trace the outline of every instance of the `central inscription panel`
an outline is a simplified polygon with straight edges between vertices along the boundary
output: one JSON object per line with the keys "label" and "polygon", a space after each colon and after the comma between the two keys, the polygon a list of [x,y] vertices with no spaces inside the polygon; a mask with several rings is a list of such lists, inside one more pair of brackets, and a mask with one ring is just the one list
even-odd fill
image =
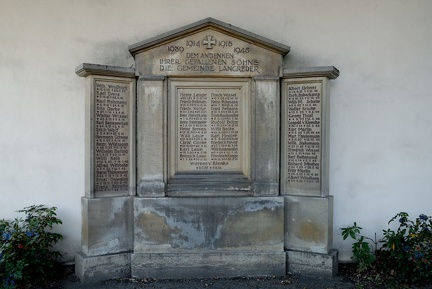
{"label": "central inscription panel", "polygon": [[239,153],[239,134],[243,128],[240,127],[241,121],[239,118],[239,107],[241,98],[239,89],[210,89],[179,89],[177,97],[177,111],[178,117],[177,138],[179,142],[177,156],[178,154],[178,165],[182,170],[191,171],[215,171],[222,170],[239,171],[241,168],[241,156]]}
{"label": "central inscription panel", "polygon": [[177,80],[171,81],[171,93],[170,97],[171,105],[170,123],[172,127],[171,132],[171,141],[177,145],[172,146],[170,159],[173,164],[171,168],[171,176],[182,174],[197,174],[238,173],[248,176],[249,132],[246,125],[249,118],[248,101],[249,81],[207,81],[189,81]]}

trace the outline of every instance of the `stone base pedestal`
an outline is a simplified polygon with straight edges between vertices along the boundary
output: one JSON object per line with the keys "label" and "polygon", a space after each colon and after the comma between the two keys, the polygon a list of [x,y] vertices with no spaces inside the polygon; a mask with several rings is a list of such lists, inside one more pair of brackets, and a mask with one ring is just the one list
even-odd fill
{"label": "stone base pedestal", "polygon": [[203,198],[134,198],[134,252],[131,258],[132,276],[138,278],[148,277],[155,278],[213,277],[264,275],[284,275],[286,270],[286,256],[283,245],[284,227],[284,201],[283,197],[225,197]]}
{"label": "stone base pedestal", "polygon": [[321,277],[333,277],[337,274],[338,270],[338,250],[332,250],[327,254],[313,253],[309,252],[295,251],[287,251],[287,273]]}
{"label": "stone base pedestal", "polygon": [[285,275],[285,271],[286,257],[284,252],[257,253],[251,252],[224,252],[216,253],[215,252],[198,254],[188,253],[183,254],[163,253],[148,254],[144,253],[136,254],[132,254],[132,277],[137,278],[164,278],[171,279],[184,278],[217,277],[257,276],[268,275],[277,276],[281,276]]}
{"label": "stone base pedestal", "polygon": [[133,211],[133,198],[128,196],[124,197],[88,198],[82,197],[82,241],[81,252],[76,255],[75,262],[75,268],[76,274],[82,282],[90,282],[130,276],[130,253],[132,249],[133,241],[132,217]]}
{"label": "stone base pedestal", "polygon": [[330,250],[331,240],[329,236],[332,216],[332,197],[323,198],[317,197],[287,196],[283,197],[220,197],[182,198],[120,197],[89,199],[83,197],[83,241],[82,252],[76,255],[76,274],[83,283],[125,277],[144,278],[225,277],[270,275],[279,276],[289,273],[328,277],[334,276],[338,271],[337,252]]}
{"label": "stone base pedestal", "polygon": [[322,197],[306,196],[285,196],[285,250],[326,254],[332,249],[333,237],[333,196]]}
{"label": "stone base pedestal", "polygon": [[131,271],[131,262],[130,253],[124,253],[108,255],[92,256],[86,256],[81,253],[77,253],[75,260],[75,273],[82,282],[94,282],[108,279],[130,277]]}
{"label": "stone base pedestal", "polygon": [[144,253],[157,253],[192,254],[220,252],[283,252],[284,221],[283,217],[284,209],[284,201],[282,197],[235,197],[203,198],[134,198],[134,245],[133,250],[135,254]]}
{"label": "stone base pedestal", "polygon": [[132,250],[133,240],[132,236],[133,232],[132,221],[133,198],[128,196],[124,197],[117,197],[95,198],[91,199],[84,196],[81,201],[82,205],[82,251],[83,255],[88,256],[97,256],[115,254],[123,252],[127,252]]}

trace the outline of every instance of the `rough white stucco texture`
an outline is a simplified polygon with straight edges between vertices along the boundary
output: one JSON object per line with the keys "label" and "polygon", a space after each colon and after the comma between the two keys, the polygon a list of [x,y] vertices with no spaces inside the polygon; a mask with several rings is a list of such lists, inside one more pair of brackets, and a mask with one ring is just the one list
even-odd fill
{"label": "rough white stucco texture", "polygon": [[432,112],[432,97],[429,85],[432,74],[432,36],[430,32],[432,4],[429,0],[402,1],[386,0],[344,1],[279,0],[267,1],[250,0],[120,1],[60,1],[56,0],[16,1],[0,0],[0,191],[0,218],[14,218],[17,210],[32,204],[44,204],[58,207],[58,215],[65,223],[56,229],[66,237],[57,247],[64,253],[65,260],[71,261],[80,244],[80,199],[84,194],[84,80],[74,74],[75,67],[84,62],[131,67],[133,60],[126,46],[207,17],[212,17],[290,46],[291,51],[284,61],[287,68],[334,65],[341,71],[341,76],[331,84],[331,129],[330,192],[334,197],[334,247],[340,251],[340,260],[350,260],[351,243],[342,241],[338,228],[349,225],[354,221],[364,228],[364,234],[380,233],[392,216],[402,210],[414,217],[421,213],[431,214],[432,192]]}

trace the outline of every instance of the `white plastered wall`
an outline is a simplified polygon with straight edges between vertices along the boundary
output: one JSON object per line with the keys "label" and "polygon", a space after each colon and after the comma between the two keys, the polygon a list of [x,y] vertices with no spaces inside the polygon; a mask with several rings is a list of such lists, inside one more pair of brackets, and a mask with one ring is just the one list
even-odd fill
{"label": "white plastered wall", "polygon": [[365,228],[365,234],[380,233],[392,216],[403,209],[414,217],[421,213],[432,214],[432,97],[430,84],[432,75],[432,35],[429,30],[432,25],[432,2],[428,0],[418,1],[372,0],[356,1],[334,0],[330,1],[292,0],[259,1],[255,0],[116,1],[0,0],[0,218],[13,218],[17,215],[14,211],[33,204],[44,204],[58,207],[58,213],[64,224],[56,229],[66,237],[58,246],[67,260],[72,261],[74,253],[79,250],[81,217],[80,199],[84,192],[84,80],[74,74],[74,68],[84,62],[131,67],[133,60],[127,49],[128,45],[207,17],[212,17],[290,46],[292,50],[284,62],[288,68],[334,65],[341,71],[341,76],[331,83],[331,127],[330,192],[335,198],[334,222],[335,246],[340,252],[340,260],[349,260],[351,243],[341,241],[339,228],[356,222]]}

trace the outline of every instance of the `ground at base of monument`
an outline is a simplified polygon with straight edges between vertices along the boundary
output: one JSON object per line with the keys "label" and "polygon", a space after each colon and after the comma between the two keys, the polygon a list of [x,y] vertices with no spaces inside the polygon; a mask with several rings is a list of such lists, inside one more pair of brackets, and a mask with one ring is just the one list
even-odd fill
{"label": "ground at base of monument", "polygon": [[[128,289],[152,288],[157,289],[184,289],[205,288],[220,289],[224,288],[247,289],[251,288],[270,289],[288,288],[291,289],[351,289],[355,288],[374,289],[386,288],[385,286],[367,282],[366,280],[362,281],[362,287],[357,287],[353,278],[356,268],[356,264],[348,263],[343,263],[339,265],[339,272],[336,277],[328,278],[321,278],[295,275],[279,276],[234,277],[230,278],[200,278],[170,279],[161,279],[145,278],[141,279],[125,278],[102,281],[91,283],[81,283],[79,279],[74,275],[74,266],[64,266],[58,275],[58,279],[47,285],[38,287],[31,287],[28,289],[44,289],[48,288],[57,289],[113,289],[117,288]],[[408,287],[402,287],[408,289],[424,289],[431,288],[430,286],[416,287],[418,286],[412,286]]]}
{"label": "ground at base of monument", "polygon": [[47,285],[38,287],[30,287],[33,289],[51,288],[60,289],[113,289],[117,288],[128,289],[151,288],[158,289],[181,289],[204,288],[211,288],[215,289],[230,288],[240,289],[245,288],[255,288],[270,289],[283,288],[302,289],[306,288],[315,289],[350,289],[356,287],[349,279],[342,275],[331,278],[316,278],[304,276],[291,275],[283,276],[265,276],[243,277],[219,278],[195,278],[173,279],[163,279],[145,278],[141,279],[127,278],[122,278],[91,283],[81,283],[74,273],[74,266],[64,266],[63,272],[59,272],[58,279]]}

